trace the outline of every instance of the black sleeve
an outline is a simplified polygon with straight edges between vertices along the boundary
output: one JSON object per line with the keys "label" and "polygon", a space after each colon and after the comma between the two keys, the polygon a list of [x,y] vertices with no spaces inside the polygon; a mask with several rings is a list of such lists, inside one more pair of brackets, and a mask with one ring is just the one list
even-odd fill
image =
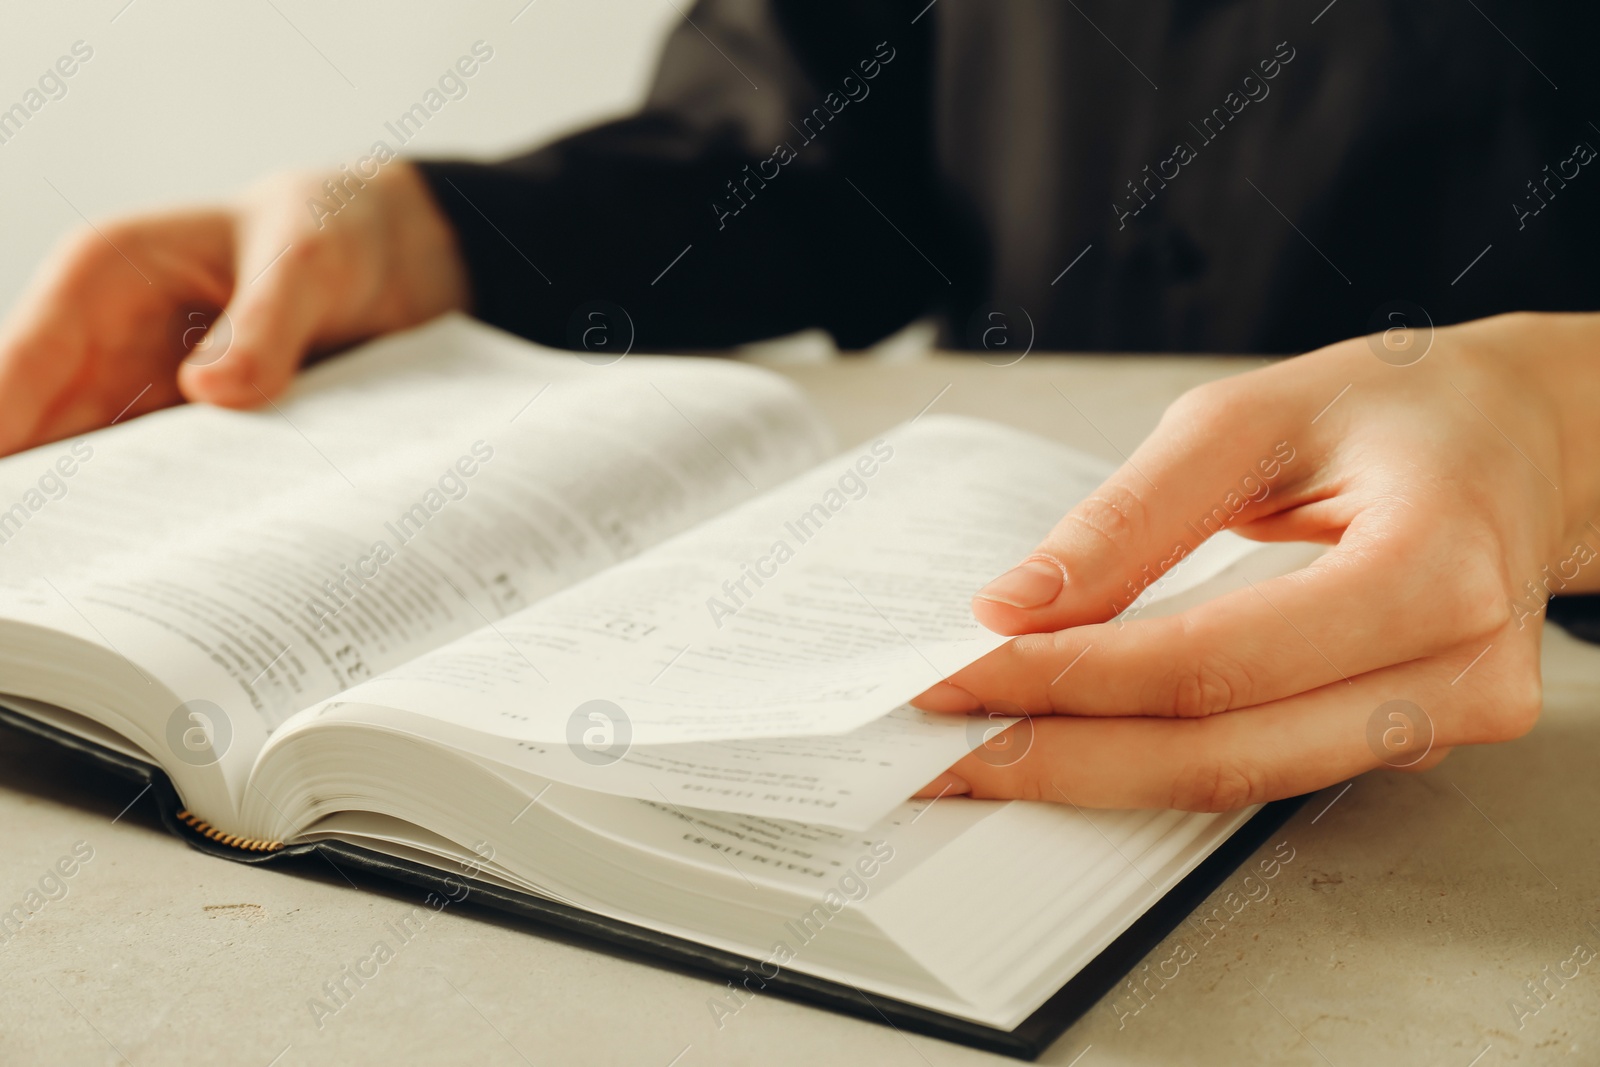
{"label": "black sleeve", "polygon": [[930,124],[929,19],[913,22],[916,5],[887,1],[701,0],[669,37],[646,105],[638,114],[573,135],[524,156],[491,165],[428,161],[421,166],[439,204],[455,225],[470,273],[478,317],[548,345],[578,347],[574,314],[597,299],[622,306],[635,328],[637,347],[648,349],[725,346],[811,327],[825,327],[845,348],[870,344],[944,301],[966,256],[954,252],[948,213],[939,209]]}
{"label": "black sleeve", "polygon": [[1555,596],[1548,603],[1548,618],[1576,637],[1590,643],[1600,644],[1600,594]]}

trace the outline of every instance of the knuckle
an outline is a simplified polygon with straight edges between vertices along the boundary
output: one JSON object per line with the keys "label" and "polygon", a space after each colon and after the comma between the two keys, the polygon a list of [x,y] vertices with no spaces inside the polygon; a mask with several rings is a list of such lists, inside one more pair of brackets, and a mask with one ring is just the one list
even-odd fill
{"label": "knuckle", "polygon": [[1537,313],[1528,311],[1510,311],[1491,316],[1484,321],[1485,325],[1493,324],[1516,336],[1525,337],[1532,332],[1530,328],[1539,324],[1540,317]]}
{"label": "knuckle", "polygon": [[1169,701],[1171,712],[1180,718],[1202,718],[1227,711],[1237,706],[1237,695],[1241,688],[1230,676],[1228,672],[1213,661],[1201,660],[1178,668],[1170,684]]}
{"label": "knuckle", "polygon": [[1511,583],[1498,553],[1476,552],[1452,567],[1450,581],[1442,586],[1449,591],[1449,601],[1441,616],[1455,634],[1474,637],[1497,633],[1506,627],[1512,620]]}
{"label": "knuckle", "polygon": [[301,207],[306,199],[325,196],[326,192],[322,184],[329,174],[315,168],[289,168],[271,172],[253,182],[240,194],[239,203],[248,208],[271,208],[290,203]]}
{"label": "knuckle", "polygon": [[284,265],[303,268],[319,262],[326,257],[333,242],[325,231],[312,229],[298,234],[283,254]]}
{"label": "knuckle", "polygon": [[87,224],[74,228],[58,245],[56,259],[71,269],[91,268],[116,257],[117,253],[113,245],[124,246],[131,241],[130,234],[131,224],[126,222],[114,222],[101,225],[99,229]]}
{"label": "knuckle", "polygon": [[57,243],[47,261],[47,272],[56,290],[56,295],[77,290],[81,287],[97,287],[112,279],[138,279],[128,265],[144,263],[153,221],[149,218],[127,217],[99,223],[87,223],[74,228]]}
{"label": "knuckle", "polygon": [[1205,383],[1190,389],[1178,397],[1164,413],[1162,420],[1169,428],[1180,428],[1205,434],[1212,433],[1222,426],[1235,425],[1243,414],[1247,401],[1236,384],[1226,379]]}
{"label": "knuckle", "polygon": [[1531,731],[1541,715],[1543,704],[1543,680],[1536,646],[1530,645],[1507,659],[1496,669],[1485,671],[1460,709],[1460,726],[1466,743],[1492,743],[1517,739]]}
{"label": "knuckle", "polygon": [[1034,677],[1041,695],[1038,711],[1056,712],[1066,708],[1070,702],[1065,697],[1070,691],[1072,683],[1070,672],[1065,669],[1082,650],[1078,647],[1081,642],[1071,631],[1058,631],[1051,633],[1024,635],[1013,640],[1015,677]]}
{"label": "knuckle", "polygon": [[980,763],[974,768],[970,758],[957,768],[964,771],[970,787],[969,796],[974,799],[1019,800],[1042,802],[1061,802],[1063,798],[1054,788],[1048,771],[1029,754],[1015,764],[1001,768],[992,768]]}
{"label": "knuckle", "polygon": [[1121,486],[1107,484],[1085,499],[1068,514],[1067,521],[1076,528],[1086,532],[1091,538],[1119,552],[1132,544],[1146,527],[1147,511],[1145,504],[1135,492]]}
{"label": "knuckle", "polygon": [[57,257],[64,260],[73,260],[80,259],[92,254],[98,244],[98,237],[91,228],[85,225],[72,228],[57,244]]}
{"label": "knuckle", "polygon": [[1051,633],[1033,635],[1014,639],[1020,649],[1031,653],[1018,661],[1029,674],[1018,677],[1033,677],[1040,695],[1037,711],[1041,713],[1070,714],[1107,699],[1100,695],[1100,686],[1093,680],[1086,679],[1085,674],[1094,675],[1094,664],[1080,667],[1080,662],[1092,653],[1094,646],[1076,627]]}
{"label": "knuckle", "polygon": [[[299,300],[316,299],[327,301],[347,299],[353,295],[352,278],[363,275],[360,265],[360,242],[355,242],[331,225],[321,229],[309,228],[294,234],[268,277],[279,291]],[[270,251],[272,244],[269,240],[266,246]]]}
{"label": "knuckle", "polygon": [[1023,773],[1014,777],[1006,794],[1017,799],[1038,802],[1059,802],[1061,798],[1050,788],[1034,773]]}
{"label": "knuckle", "polygon": [[1054,631],[1020,635],[1012,639],[1011,646],[1021,665],[1049,660],[1065,652],[1070,645],[1070,633],[1066,631]]}
{"label": "knuckle", "polygon": [[97,230],[91,229],[86,239],[97,240],[103,235],[104,241],[121,248],[138,243],[143,238],[146,228],[145,220],[133,218],[120,218],[101,223]]}
{"label": "knuckle", "polygon": [[1145,710],[1185,718],[1204,718],[1253,703],[1254,686],[1246,668],[1217,649],[1227,647],[1217,633],[1187,614],[1155,621],[1164,628],[1160,644],[1175,651],[1168,671],[1156,674]]}
{"label": "knuckle", "polygon": [[1244,765],[1219,759],[1194,763],[1183,769],[1173,781],[1170,806],[1175,809],[1199,812],[1222,812],[1236,810],[1258,802],[1264,793],[1259,774]]}
{"label": "knuckle", "polygon": [[1493,714],[1495,725],[1494,741],[1512,740],[1523,736],[1532,730],[1541,715],[1543,705],[1542,678],[1538,669],[1519,668],[1500,687]]}

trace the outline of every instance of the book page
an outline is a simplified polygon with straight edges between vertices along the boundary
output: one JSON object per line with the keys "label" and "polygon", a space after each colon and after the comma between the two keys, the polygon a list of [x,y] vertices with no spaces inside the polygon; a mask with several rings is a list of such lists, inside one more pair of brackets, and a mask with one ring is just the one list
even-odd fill
{"label": "book page", "polygon": [[[862,829],[884,818],[906,797],[1013,719],[921,715],[903,701],[1007,640],[978,627],[969,610],[972,592],[1030,550],[1067,509],[1100,483],[1106,468],[1096,460],[995,424],[961,418],[927,418],[833,459],[777,489],[502,621],[492,632],[473,633],[294,718],[273,742],[287,745],[299,732],[354,726],[396,730],[462,751],[510,776],[516,772],[601,792],[676,805]],[[1190,557],[1159,592],[1171,598],[1239,557],[1241,539],[1218,538]]]}
{"label": "book page", "polygon": [[[1108,470],[1102,463],[1041,439],[976,419],[930,417],[895,430],[732,512],[507,619],[493,632],[477,632],[345,693],[340,701],[402,708],[513,741],[570,743],[569,726],[585,707],[603,707],[635,745],[841,733],[870,721],[1007,640],[978,626],[969,608],[971,594],[1028,553],[1069,508],[1098,485]],[[1210,572],[1192,567],[1190,581]]]}
{"label": "book page", "polygon": [[604,700],[638,745],[844,732],[876,718],[1002,640],[978,626],[967,605],[974,590],[1032,547],[1064,510],[1099,483],[1104,471],[1076,454],[997,425],[968,419],[929,417],[821,465],[807,475],[505,620],[495,631],[472,634],[340,696],[340,701],[402,708],[514,740],[566,743],[569,719],[584,705]]}
{"label": "book page", "polygon": [[543,801],[556,812],[609,838],[658,855],[696,864],[720,873],[730,869],[752,883],[806,892],[827,886],[866,855],[885,860],[882,872],[875,872],[872,889],[881,892],[1004,805],[994,802],[902,801],[873,824],[852,831],[825,825],[688,808],[662,802],[634,801],[557,788]]}
{"label": "book page", "polygon": [[[792,384],[756,368],[711,360],[635,357],[604,367],[537,348],[451,317],[314,369],[284,399],[253,413],[191,407],[161,412],[89,437],[65,495],[28,514],[0,548],[0,617],[65,632],[116,650],[138,674],[187,700],[207,701],[231,720],[235,736],[261,739],[293,713],[471,630],[493,633],[495,621],[793,475],[832,450],[827,432]],[[0,464],[0,485],[12,490],[53,452],[44,448]]]}
{"label": "book page", "polygon": [[273,736],[262,756],[263,766],[317,751],[318,731],[359,726],[405,735],[468,754],[517,785],[531,798],[542,797],[554,782],[598,793],[680,807],[779,819],[794,819],[860,831],[877,823],[923,785],[1012,720],[939,716],[905,706],[843,734],[644,745],[617,744],[616,726],[597,711],[582,720],[583,733],[573,745],[504,739],[403,710],[335,702],[314,717],[298,716]]}

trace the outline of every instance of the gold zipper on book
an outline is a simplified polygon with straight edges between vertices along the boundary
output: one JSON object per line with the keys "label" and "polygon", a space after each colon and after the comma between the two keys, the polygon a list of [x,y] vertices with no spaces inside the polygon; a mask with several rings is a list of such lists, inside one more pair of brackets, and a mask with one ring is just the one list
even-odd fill
{"label": "gold zipper on book", "polygon": [[184,810],[178,813],[177,817],[190,827],[208,839],[247,851],[260,852],[275,852],[285,847],[282,842],[263,842],[221,832],[188,811]]}

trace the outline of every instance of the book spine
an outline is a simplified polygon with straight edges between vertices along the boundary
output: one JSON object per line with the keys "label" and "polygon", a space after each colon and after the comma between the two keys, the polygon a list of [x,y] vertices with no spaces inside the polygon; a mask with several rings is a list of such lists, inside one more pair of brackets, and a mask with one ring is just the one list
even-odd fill
{"label": "book spine", "polygon": [[195,831],[210,840],[247,851],[256,852],[275,852],[284,848],[282,841],[272,842],[259,841],[221,832],[187,810],[183,810],[177,813],[177,818]]}

